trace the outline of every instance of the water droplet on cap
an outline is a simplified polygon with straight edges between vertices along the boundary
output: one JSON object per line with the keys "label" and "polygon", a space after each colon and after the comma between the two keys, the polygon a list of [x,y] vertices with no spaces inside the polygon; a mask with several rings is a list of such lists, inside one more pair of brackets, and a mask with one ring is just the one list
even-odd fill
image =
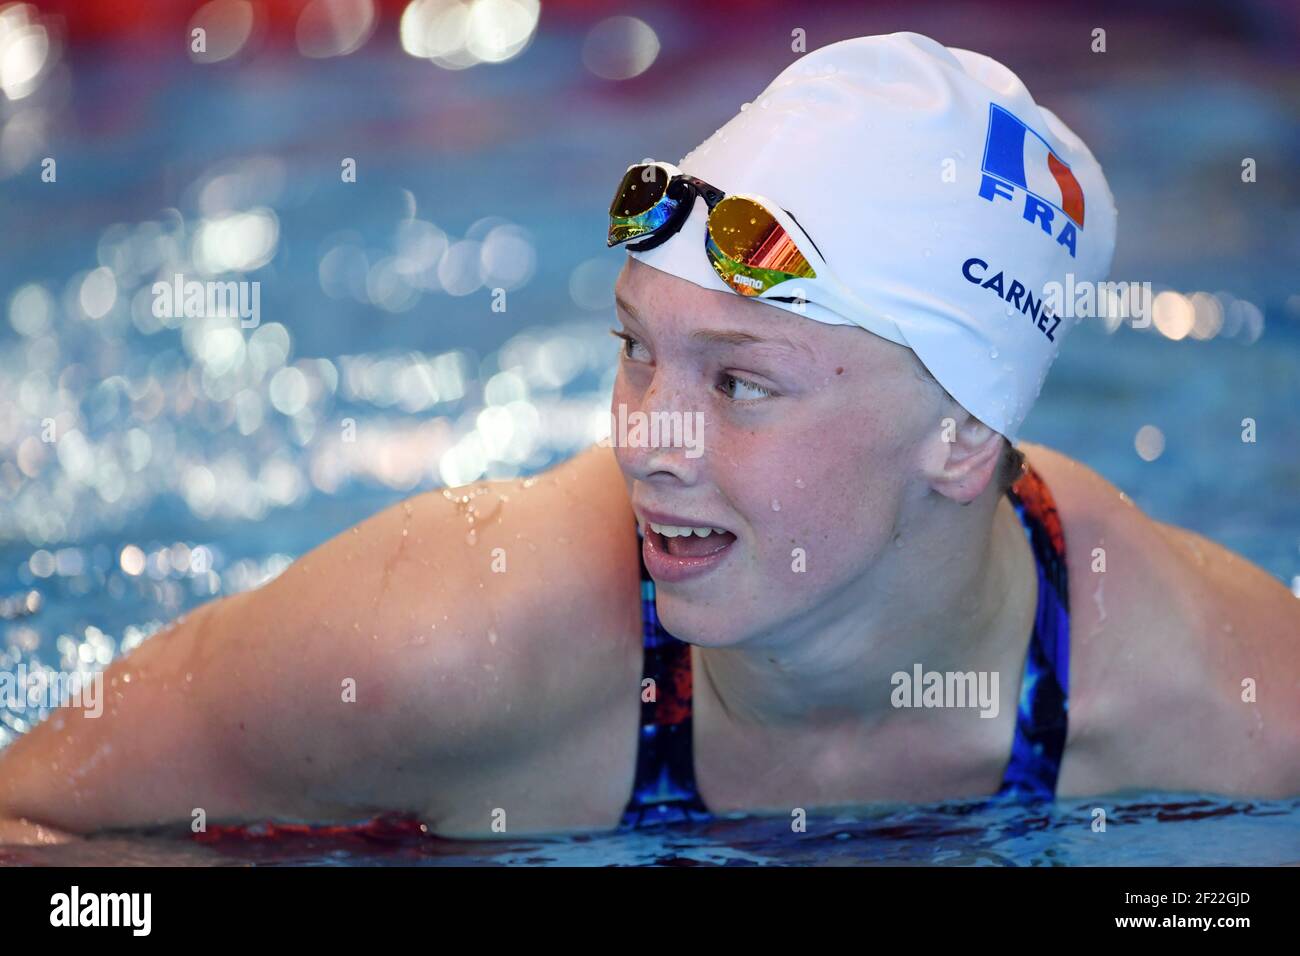
{"label": "water droplet on cap", "polygon": [[774,498],[771,501],[771,509],[775,512],[780,511],[781,507],[780,501]]}

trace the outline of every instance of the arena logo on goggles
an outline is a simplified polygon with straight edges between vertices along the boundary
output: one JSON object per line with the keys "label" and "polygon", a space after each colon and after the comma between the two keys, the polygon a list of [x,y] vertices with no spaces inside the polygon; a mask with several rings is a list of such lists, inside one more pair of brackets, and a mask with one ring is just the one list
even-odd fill
{"label": "arena logo on goggles", "polygon": [[983,160],[979,196],[993,203],[998,196],[1014,202],[1018,190],[1024,193],[1023,219],[1031,224],[1036,222],[1050,238],[1056,225],[1055,241],[1066,248],[1072,257],[1076,257],[1078,233],[1084,226],[1084,195],[1081,187],[1071,170],[1052,150],[1044,138],[1002,107],[990,103],[989,124]]}

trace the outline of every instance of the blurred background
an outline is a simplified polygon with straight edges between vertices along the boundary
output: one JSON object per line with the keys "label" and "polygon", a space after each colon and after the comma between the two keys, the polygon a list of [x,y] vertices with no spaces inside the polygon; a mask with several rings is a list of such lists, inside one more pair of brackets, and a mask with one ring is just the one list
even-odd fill
{"label": "blurred background", "polygon": [[[1072,333],[1023,434],[1085,461],[1156,517],[1194,529],[1246,555],[1300,593],[1300,5],[1288,2],[1156,3],[631,3],[517,0],[234,0],[0,3],[0,666],[95,670],[197,602],[264,582],[309,548],[415,490],[540,471],[597,439],[605,428],[617,348],[610,336],[613,282],[626,253],[604,248],[605,212],[619,174],[644,156],[677,161],[797,58],[793,31],[803,30],[807,50],[856,35],[911,30],[1000,59],[1089,144],[1107,172],[1121,216],[1114,279],[1151,282],[1158,298],[1151,328],[1088,319]],[[152,285],[185,278],[258,281],[261,313],[254,329],[232,316],[156,317]],[[42,715],[0,711],[0,745]],[[1242,441],[1245,418],[1255,421],[1256,441]],[[1245,159],[1255,160],[1255,181],[1242,182]]]}

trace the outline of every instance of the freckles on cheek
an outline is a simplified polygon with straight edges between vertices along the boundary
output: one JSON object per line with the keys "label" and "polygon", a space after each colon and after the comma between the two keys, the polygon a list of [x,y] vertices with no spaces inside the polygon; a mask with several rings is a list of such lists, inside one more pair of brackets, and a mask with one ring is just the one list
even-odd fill
{"label": "freckles on cheek", "polygon": [[735,492],[737,502],[744,500],[749,504],[761,489],[793,480],[788,462],[798,459],[792,456],[790,442],[786,436],[729,426],[724,428],[716,425],[706,417],[704,424],[703,441],[705,452],[710,458],[711,471],[720,487]]}
{"label": "freckles on cheek", "polygon": [[[890,498],[889,477],[897,470],[899,453],[886,429],[869,415],[853,414],[821,427],[805,429],[779,453],[780,466],[766,470],[763,503],[769,506],[765,527],[772,533],[763,535],[774,547],[779,545],[787,556],[791,547],[836,546],[861,539],[875,522],[873,515]],[[778,501],[781,510],[772,511],[770,500]]]}
{"label": "freckles on cheek", "polygon": [[794,475],[785,464],[786,450],[781,442],[763,434],[732,427],[710,431],[706,420],[704,443],[710,481],[760,540],[768,538],[774,520],[783,516],[773,508],[773,501],[781,508],[793,487]]}
{"label": "freckles on cheek", "polygon": [[824,538],[828,502],[837,499],[830,485],[832,475],[837,485],[844,477],[836,459],[842,461],[843,449],[835,450],[833,437],[800,433],[778,435],[731,429],[709,448],[714,454],[713,478],[736,508],[742,512],[759,540],[754,543],[776,561],[788,563],[790,550]]}
{"label": "freckles on cheek", "polygon": [[611,410],[616,410],[619,404],[625,404],[632,408],[638,396],[627,380],[624,370],[620,368],[616,376],[612,393]]}

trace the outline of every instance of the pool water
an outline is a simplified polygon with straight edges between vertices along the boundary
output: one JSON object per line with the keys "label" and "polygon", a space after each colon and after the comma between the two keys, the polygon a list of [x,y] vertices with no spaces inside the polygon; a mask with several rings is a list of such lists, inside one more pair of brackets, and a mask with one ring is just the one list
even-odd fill
{"label": "pool water", "polygon": [[[535,474],[592,443],[607,415],[615,358],[610,290],[624,253],[604,250],[604,211],[617,173],[646,154],[677,160],[789,60],[737,48],[694,60],[690,24],[666,14],[659,28],[674,65],[651,83],[612,87],[583,72],[580,27],[562,23],[543,30],[521,58],[489,68],[444,72],[376,42],[358,55],[319,63],[271,51],[238,65],[199,70],[186,61],[71,48],[54,79],[0,120],[42,111],[14,134],[60,145],[60,186],[51,189],[26,173],[3,180],[7,220],[22,227],[0,232],[0,631],[0,669],[98,670],[198,603],[263,584],[316,544],[413,492],[481,478]],[[1300,107],[1277,90],[1265,59],[1226,77],[1161,60],[1104,72],[1076,63],[1072,90],[1023,44],[971,23],[961,41],[1011,61],[1102,157],[1121,213],[1116,275],[1175,290],[1215,292],[1219,319],[1195,336],[1086,323],[1074,330],[1023,433],[1092,465],[1155,517],[1193,529],[1245,555],[1300,593],[1300,401],[1300,298],[1293,254],[1300,246],[1296,199],[1266,176],[1251,190],[1206,185],[1220,154],[1176,148],[1209,123],[1231,138],[1219,151],[1265,150],[1279,168],[1300,169]],[[1182,794],[1134,794],[1033,808],[958,804],[811,814],[806,833],[792,833],[789,819],[740,818],[646,833],[475,842],[442,841],[398,824],[365,830],[205,841],[147,834],[102,836],[63,847],[3,850],[0,861],[37,863],[758,865],[775,864],[1276,864],[1300,862],[1300,800],[1261,802]],[[177,321],[152,316],[149,291],[156,278],[217,268],[262,283],[259,327],[220,317]],[[46,711],[0,704],[0,748],[46,716]],[[1184,218],[1192,195],[1221,225],[1208,236]],[[836,38],[904,26],[857,22],[827,28]],[[339,183],[339,156],[358,159],[358,182]],[[493,311],[491,288],[507,289],[507,310]],[[1106,809],[1106,832],[1092,831],[1094,808]],[[1257,440],[1242,441],[1245,418],[1256,422]]]}
{"label": "pool water", "polygon": [[[1300,865],[1300,829],[1294,825],[1300,801],[1232,801],[1197,795],[1129,794],[1113,798],[994,808],[982,802],[811,812],[801,833],[784,817],[739,817],[625,833],[499,839],[491,841],[446,840],[422,834],[414,823],[387,821],[351,832],[267,832],[217,838],[133,835],[100,836],[71,846],[0,850],[0,863],[43,865],[473,866],[528,865],[597,866],[886,866],[890,865],[1027,866]],[[1104,810],[1104,830],[1096,823]]]}

